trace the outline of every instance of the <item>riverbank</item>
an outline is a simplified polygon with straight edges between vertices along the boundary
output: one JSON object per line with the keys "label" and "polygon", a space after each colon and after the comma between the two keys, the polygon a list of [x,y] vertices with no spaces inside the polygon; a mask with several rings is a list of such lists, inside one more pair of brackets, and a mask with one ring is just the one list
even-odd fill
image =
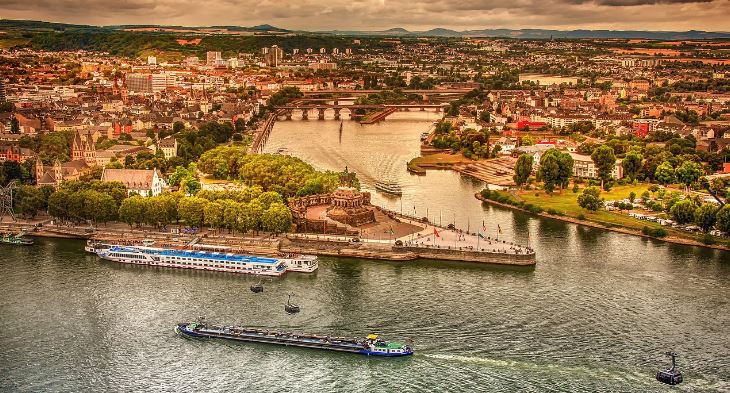
{"label": "riverbank", "polygon": [[[657,237],[646,235],[639,230],[617,225],[618,224],[601,222],[587,219],[583,220],[576,217],[556,214],[550,214],[544,211],[538,213],[521,207],[484,198],[480,193],[476,193],[474,197],[485,203],[513,210],[524,212],[542,217],[580,225],[622,233],[661,241],[669,243],[715,249],[726,251],[730,251],[729,247],[719,244],[707,244],[694,239],[680,237],[673,235],[662,237]],[[649,226],[652,223],[647,223],[643,225]]]}
{"label": "riverbank", "polygon": [[536,264],[535,254],[510,250],[509,243],[494,250],[480,251],[467,246],[447,246],[432,244],[405,243],[398,246],[395,242],[380,241],[340,236],[327,236],[312,234],[288,234],[281,236],[270,234],[263,234],[259,236],[238,236],[222,231],[204,231],[194,234],[162,232],[153,228],[129,228],[120,223],[112,223],[108,226],[94,229],[52,225],[40,221],[6,223],[0,226],[0,232],[25,232],[30,236],[55,238],[90,239],[119,244],[141,244],[143,240],[154,240],[158,246],[179,247],[195,244],[215,245],[228,247],[231,252],[273,256],[283,253],[301,253],[317,255],[392,261],[409,261],[421,258],[446,261],[454,261],[500,265],[531,266]]}

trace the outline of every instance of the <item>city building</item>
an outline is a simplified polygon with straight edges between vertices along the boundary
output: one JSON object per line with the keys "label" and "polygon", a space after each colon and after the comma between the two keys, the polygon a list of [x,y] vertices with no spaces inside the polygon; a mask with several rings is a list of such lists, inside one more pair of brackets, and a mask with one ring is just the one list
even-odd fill
{"label": "city building", "polygon": [[175,137],[169,136],[159,141],[158,147],[163,153],[165,159],[169,159],[173,157],[177,156],[178,143]]}
{"label": "city building", "polygon": [[121,182],[127,189],[128,195],[135,193],[144,197],[151,196],[156,196],[160,194],[165,185],[164,181],[160,176],[156,169],[149,170],[131,169],[113,169],[106,168],[102,171],[101,181],[112,181]]}
{"label": "city building", "polygon": [[[573,170],[573,176],[584,178],[598,178],[597,170],[591,157],[592,156],[569,152],[574,161]],[[623,178],[623,169],[621,160],[617,160],[612,173],[612,177],[615,179],[619,179]]]}
{"label": "city building", "polygon": [[267,66],[277,68],[279,64],[283,57],[283,49],[277,46],[278,45],[273,45],[268,51],[265,55],[265,62]]}
{"label": "city building", "polygon": [[206,54],[206,65],[210,66],[214,66],[218,64],[218,62],[223,59],[222,58],[221,52],[217,51],[208,51]]}
{"label": "city building", "polygon": [[176,81],[174,75],[165,73],[127,73],[125,83],[129,92],[134,93],[144,93],[148,94],[158,92],[164,90],[168,87],[174,86]]}
{"label": "city building", "polygon": [[91,166],[96,165],[96,151],[95,142],[90,132],[84,133],[77,131],[72,142],[70,151],[71,155],[71,160],[81,160],[85,161],[87,165]]}

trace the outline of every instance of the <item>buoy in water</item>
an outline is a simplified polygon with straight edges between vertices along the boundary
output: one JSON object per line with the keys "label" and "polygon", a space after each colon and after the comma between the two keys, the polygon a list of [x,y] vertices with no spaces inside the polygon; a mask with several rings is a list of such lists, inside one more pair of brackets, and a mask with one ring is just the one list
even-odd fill
{"label": "buoy in water", "polygon": [[676,363],[675,359],[677,356],[677,354],[673,352],[666,352],[665,355],[670,356],[672,360],[672,367],[668,369],[658,371],[656,375],[656,379],[660,382],[670,385],[677,385],[681,383],[683,379],[681,372],[676,369]]}

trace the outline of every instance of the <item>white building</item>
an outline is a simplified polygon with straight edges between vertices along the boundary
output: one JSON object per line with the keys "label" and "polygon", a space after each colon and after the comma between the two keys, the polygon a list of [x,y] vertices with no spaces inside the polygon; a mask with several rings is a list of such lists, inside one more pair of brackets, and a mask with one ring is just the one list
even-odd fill
{"label": "white building", "polygon": [[144,197],[151,196],[156,196],[160,194],[165,186],[165,183],[158,173],[156,169],[150,170],[124,169],[112,169],[104,168],[102,174],[101,181],[115,181],[123,183],[127,189],[128,195],[136,193]]}
{"label": "white building", "polygon": [[[591,157],[592,156],[569,152],[574,161],[573,170],[573,176],[585,178],[598,178],[597,170]],[[612,177],[615,179],[619,179],[623,178],[623,169],[621,160],[617,160],[612,173]]]}
{"label": "white building", "polygon": [[176,138],[172,136],[169,136],[159,141],[158,147],[163,153],[165,159],[169,159],[173,157],[177,156],[177,152],[178,144]]}

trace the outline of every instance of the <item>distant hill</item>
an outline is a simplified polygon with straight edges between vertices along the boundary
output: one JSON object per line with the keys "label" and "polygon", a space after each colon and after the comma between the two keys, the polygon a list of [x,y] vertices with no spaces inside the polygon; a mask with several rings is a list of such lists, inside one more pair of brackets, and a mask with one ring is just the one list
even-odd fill
{"label": "distant hill", "polygon": [[532,39],[542,39],[557,38],[570,39],[605,38],[629,39],[638,38],[664,40],[691,39],[705,39],[730,38],[730,32],[710,32],[694,30],[686,31],[651,31],[629,30],[562,30],[540,29],[478,29],[459,31],[443,28],[436,28],[425,31],[412,31],[399,27],[379,31],[339,30],[313,31],[301,31],[289,30],[268,24],[264,24],[247,27],[241,26],[197,26],[193,27],[158,25],[134,25],[100,26],[80,25],[30,20],[16,20],[0,19],[0,30],[66,31],[78,31],[119,30],[133,28],[177,28],[190,30],[217,29],[227,29],[231,31],[265,32],[313,34],[348,36],[388,36],[411,37],[502,37]]}
{"label": "distant hill", "polygon": [[457,31],[443,28],[436,28],[425,31],[410,31],[400,28],[382,31],[319,31],[318,33],[327,34],[364,36],[383,35],[421,37],[497,37],[531,39],[543,39],[556,38],[571,39],[604,38],[631,39],[636,38],[666,40],[689,39],[707,39],[730,38],[730,32],[710,32],[693,30],[689,31],[634,31],[612,30],[570,30],[530,29],[488,29]]}
{"label": "distant hill", "polygon": [[258,25],[250,27],[250,29],[254,30],[265,31],[289,32],[290,30],[280,28],[267,24],[261,24],[263,25]]}

